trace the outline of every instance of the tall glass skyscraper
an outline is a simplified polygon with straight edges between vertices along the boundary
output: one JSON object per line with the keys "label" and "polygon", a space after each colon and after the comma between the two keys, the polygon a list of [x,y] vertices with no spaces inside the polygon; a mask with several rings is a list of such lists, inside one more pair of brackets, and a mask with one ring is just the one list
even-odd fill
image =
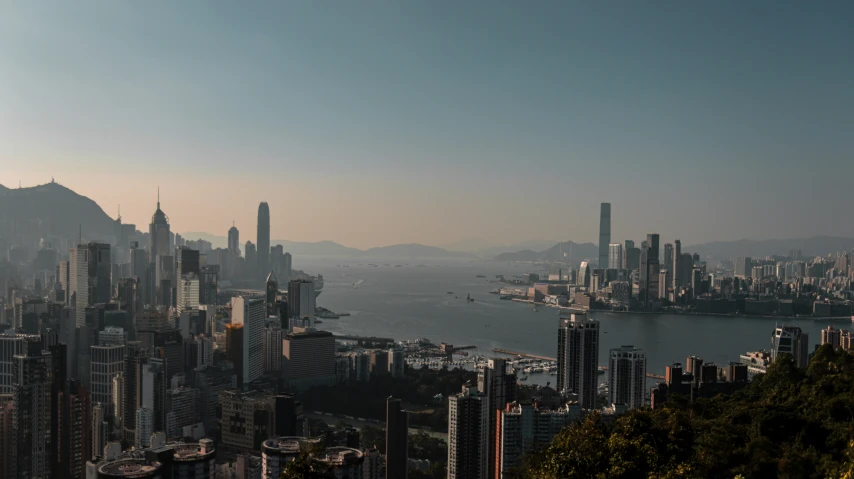
{"label": "tall glass skyscraper", "polygon": [[611,203],[601,203],[600,212],[599,248],[599,257],[598,268],[608,268],[609,251],[609,247],[611,240]]}
{"label": "tall glass skyscraper", "polygon": [[257,256],[258,274],[267,274],[270,270],[270,214],[267,202],[261,202],[258,209],[257,228]]}

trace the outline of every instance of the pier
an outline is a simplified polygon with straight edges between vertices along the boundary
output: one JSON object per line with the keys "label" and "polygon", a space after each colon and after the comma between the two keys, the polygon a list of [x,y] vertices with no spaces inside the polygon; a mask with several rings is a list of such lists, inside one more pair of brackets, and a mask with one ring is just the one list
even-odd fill
{"label": "pier", "polygon": [[[510,355],[518,357],[528,358],[533,359],[547,361],[556,361],[556,358],[532,354],[498,348],[494,348],[493,352],[500,354]],[[654,379],[664,380],[665,376],[652,373],[646,373],[646,377]],[[608,366],[599,366],[600,370],[608,371]]]}
{"label": "pier", "polygon": [[509,355],[526,358],[547,361],[556,361],[556,358],[520,352],[514,351],[498,348],[494,348],[493,352],[501,354]]}
{"label": "pier", "polygon": [[333,335],[336,340],[356,341],[361,346],[368,347],[379,346],[384,347],[390,343],[394,343],[395,342],[393,338],[374,337],[349,335]]}

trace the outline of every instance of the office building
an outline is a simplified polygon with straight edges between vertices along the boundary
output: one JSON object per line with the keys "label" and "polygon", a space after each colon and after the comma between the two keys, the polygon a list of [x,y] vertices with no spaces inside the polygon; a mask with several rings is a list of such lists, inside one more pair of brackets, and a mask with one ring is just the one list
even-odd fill
{"label": "office building", "polygon": [[9,463],[3,466],[7,470],[10,477],[27,478],[49,477],[53,458],[49,456],[51,437],[51,376],[52,366],[50,353],[43,351],[39,342],[27,341],[23,350],[12,358],[13,385],[12,390],[12,440]]}
{"label": "office building", "polygon": [[237,380],[237,387],[242,389],[244,382],[244,368],[243,364],[244,360],[243,344],[244,326],[241,324],[228,324],[225,326],[226,344],[225,349],[226,357],[233,365]]}
{"label": "office building", "polygon": [[153,412],[149,409],[143,407],[139,407],[134,414],[136,427],[137,427],[134,445],[138,449],[150,447],[151,436],[154,432],[153,427]]}
{"label": "office building", "polygon": [[614,244],[610,244],[609,247],[607,269],[624,269],[623,262],[623,245],[618,243]]}
{"label": "office building", "polygon": [[664,253],[663,262],[663,270],[668,272],[672,277],[673,273],[674,251],[674,245],[670,243],[665,243],[664,248],[663,255]]}
{"label": "office building", "polygon": [[609,253],[609,245],[611,241],[611,203],[601,203],[600,208],[599,250],[599,256],[598,267],[601,269],[608,267]]}
{"label": "office building", "polygon": [[123,345],[127,342],[127,336],[123,328],[119,327],[108,326],[98,333],[98,344],[102,346]]}
{"label": "office building", "polygon": [[10,475],[11,468],[7,466],[11,464],[12,456],[12,444],[14,440],[13,429],[13,416],[15,412],[13,408],[12,394],[0,394],[0,463],[5,467],[0,467],[0,479],[17,479]]}
{"label": "office building", "polygon": [[200,422],[200,417],[198,409],[199,395],[199,390],[189,387],[178,387],[166,391],[166,433],[168,437],[182,437],[182,432],[184,427],[193,425]]}
{"label": "office building", "polygon": [[734,275],[739,278],[743,279],[751,277],[752,273],[752,259],[749,257],[740,257],[736,259],[735,266]]}
{"label": "office building", "polygon": [[[152,419],[152,431],[165,431],[166,427],[166,393],[169,386],[169,382],[167,378],[167,367],[166,360],[161,358],[151,357],[142,369],[141,407],[151,411]],[[143,433],[138,431],[138,436]]]}
{"label": "office building", "polygon": [[264,296],[247,296],[245,297],[233,297],[232,302],[232,310],[231,325],[243,325],[242,344],[242,374],[244,386],[262,375],[264,371],[263,342],[263,336],[266,313],[266,305]]}
{"label": "office building", "polygon": [[370,367],[372,376],[386,376],[389,372],[388,368],[389,362],[389,352],[386,350],[372,350],[370,353]]}
{"label": "office building", "polygon": [[13,389],[14,375],[13,376],[14,356],[25,354],[28,349],[27,343],[32,342],[40,342],[40,337],[33,335],[11,334],[0,334],[0,394],[11,394]]}
{"label": "office building", "polygon": [[[504,409],[506,404],[516,400],[516,374],[509,374],[506,359],[496,358],[490,358],[486,366],[482,367],[478,373],[478,391],[486,397],[489,418],[488,433],[488,464],[494,464],[495,459],[494,454],[495,450],[496,426],[494,419],[497,412]],[[488,470],[488,477],[493,478],[493,469]]]}
{"label": "office building", "polygon": [[[316,297],[313,282],[304,280],[293,280],[288,283],[288,319],[292,320],[291,324],[301,325],[309,328],[314,327]],[[293,321],[294,319],[298,320],[295,324]]]}
{"label": "office building", "polygon": [[309,331],[290,333],[285,336],[282,347],[282,369],[283,377],[290,388],[300,390],[319,385],[331,385],[336,383],[335,354],[335,340],[331,332],[307,330]]}
{"label": "office building", "polygon": [[790,354],[796,366],[800,368],[806,368],[808,365],[808,358],[810,347],[808,334],[802,331],[800,327],[792,326],[779,326],[775,328],[772,338],[771,360],[774,361],[782,354]]}
{"label": "office building", "polygon": [[198,275],[194,273],[187,273],[182,275],[178,279],[177,284],[176,311],[179,316],[187,312],[198,311],[200,303],[200,280]]}
{"label": "office building", "polygon": [[584,313],[574,313],[568,318],[559,320],[558,341],[558,370],[557,381],[558,391],[577,395],[579,403],[583,409],[594,409],[597,393],[598,363],[599,341],[599,322],[588,318]]}
{"label": "office building", "polygon": [[821,331],[821,345],[829,344],[834,350],[839,349],[841,345],[842,331],[833,327],[834,326],[828,326],[827,328]]}
{"label": "office building", "polygon": [[90,346],[90,364],[91,368],[90,379],[90,391],[92,403],[100,403],[104,409],[105,417],[117,422],[117,411],[122,407],[115,402],[115,386],[114,377],[124,374],[126,348],[124,344],[113,344],[115,345]]}
{"label": "office building", "polygon": [[171,243],[170,227],[168,218],[162,210],[160,205],[159,188],[158,189],[158,195],[157,208],[152,217],[149,229],[149,263],[157,264],[157,257],[163,255],[170,255],[172,250]]}
{"label": "office building", "polygon": [[286,332],[277,326],[268,324],[263,331],[263,346],[264,372],[276,372],[281,371],[282,351],[282,345]]}
{"label": "office building", "polygon": [[672,254],[671,265],[672,270],[671,274],[672,284],[674,295],[684,283],[684,280],[682,276],[682,263],[681,258],[682,254],[681,249],[681,240],[675,240]]}
{"label": "office building", "polygon": [[507,404],[505,408],[498,413],[497,418],[494,461],[489,464],[493,477],[501,479],[517,476],[509,475],[523,465],[523,458],[527,454],[548,446],[556,435],[567,426],[582,419],[582,411],[576,404],[549,409],[530,404],[520,404],[515,402]]}
{"label": "office building", "polygon": [[486,479],[488,471],[488,446],[489,442],[488,433],[489,429],[488,424],[490,420],[487,398],[479,394],[477,387],[467,384],[462,387],[462,393],[449,397],[448,444],[448,459],[447,463],[448,479]]}
{"label": "office building", "polygon": [[231,254],[236,257],[240,256],[239,230],[233,225],[228,231],[228,249]]}
{"label": "office building", "polygon": [[266,312],[267,316],[278,316],[278,307],[277,303],[278,289],[278,281],[276,276],[272,270],[267,277],[266,282]]}
{"label": "office building", "polygon": [[67,380],[63,389],[59,394],[57,414],[57,429],[56,446],[58,466],[58,471],[67,471],[68,477],[75,478],[83,478],[85,474],[85,462],[92,457],[90,432],[91,416],[90,417],[91,406],[90,395],[77,380]]}
{"label": "office building", "polygon": [[270,214],[267,202],[261,202],[258,209],[257,228],[257,272],[264,272],[270,271],[270,226]]}
{"label": "office building", "polygon": [[591,267],[587,261],[583,261],[580,263],[578,275],[576,279],[576,285],[584,287],[590,286],[591,274]]}
{"label": "office building", "polygon": [[393,378],[400,379],[405,376],[405,355],[403,350],[399,349],[392,349],[388,351],[388,357],[389,365],[388,367],[389,373]]}
{"label": "office building", "polygon": [[623,346],[610,350],[609,369],[609,404],[624,405],[630,409],[642,407],[645,401],[646,381],[646,357],[644,351],[630,346]]}
{"label": "office building", "polygon": [[226,445],[245,450],[258,450],[265,439],[274,436],[275,426],[275,407],[269,396],[257,391],[243,393],[236,390],[219,391],[219,403],[221,410],[220,426],[221,436],[221,442]]}
{"label": "office building", "polygon": [[290,252],[285,252],[283,256],[283,262],[282,271],[284,275],[284,280],[289,280],[292,275],[292,256]]}
{"label": "office building", "polygon": [[639,291],[645,307],[650,307],[656,298],[658,298],[660,273],[659,254],[659,234],[647,234],[646,247],[641,249],[641,261],[640,270]]}
{"label": "office building", "polygon": [[93,403],[91,418],[91,441],[92,439],[91,449],[93,457],[101,456],[105,453],[105,449],[108,441],[109,425],[104,407],[99,403]]}
{"label": "office building", "polygon": [[402,409],[401,400],[389,397],[386,403],[387,407],[386,416],[386,479],[406,479],[408,475],[407,473],[408,455],[408,437],[409,421],[408,412]]}

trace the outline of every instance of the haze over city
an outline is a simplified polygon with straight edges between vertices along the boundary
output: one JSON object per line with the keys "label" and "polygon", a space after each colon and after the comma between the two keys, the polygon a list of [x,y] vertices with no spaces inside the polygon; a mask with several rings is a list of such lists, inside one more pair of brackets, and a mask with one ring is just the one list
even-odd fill
{"label": "haze over city", "polygon": [[259,201],[270,203],[272,238],[300,241],[332,240],[358,248],[399,243],[445,245],[472,238],[507,244],[534,239],[596,241],[598,202],[614,203],[612,238],[638,237],[651,229],[689,244],[713,240],[787,238],[821,234],[852,236],[847,202],[834,195],[851,187],[854,66],[851,57],[852,4],[826,1],[820,9],[803,2],[759,2],[628,4],[541,2],[534,8],[519,2],[361,2],[334,5],[268,2],[251,5],[191,1],[174,4],[155,2],[19,2],[0,5],[0,44],[10,46],[0,58],[0,183],[11,188],[57,181],[95,200],[113,217],[120,203],[124,220],[146,225],[159,186],[175,230],[224,234],[233,221],[247,232]]}

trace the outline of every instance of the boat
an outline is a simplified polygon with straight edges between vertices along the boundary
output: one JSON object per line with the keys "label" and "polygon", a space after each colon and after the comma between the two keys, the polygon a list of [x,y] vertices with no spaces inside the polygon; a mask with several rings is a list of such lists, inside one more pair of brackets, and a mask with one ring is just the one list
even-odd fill
{"label": "boat", "polygon": [[478,278],[486,278],[486,276],[485,275],[481,275],[479,274],[475,276]]}
{"label": "boat", "polygon": [[533,307],[532,310],[534,312],[538,312],[538,309],[535,307]]}
{"label": "boat", "polygon": [[448,291],[447,294],[455,294],[452,292]]}

